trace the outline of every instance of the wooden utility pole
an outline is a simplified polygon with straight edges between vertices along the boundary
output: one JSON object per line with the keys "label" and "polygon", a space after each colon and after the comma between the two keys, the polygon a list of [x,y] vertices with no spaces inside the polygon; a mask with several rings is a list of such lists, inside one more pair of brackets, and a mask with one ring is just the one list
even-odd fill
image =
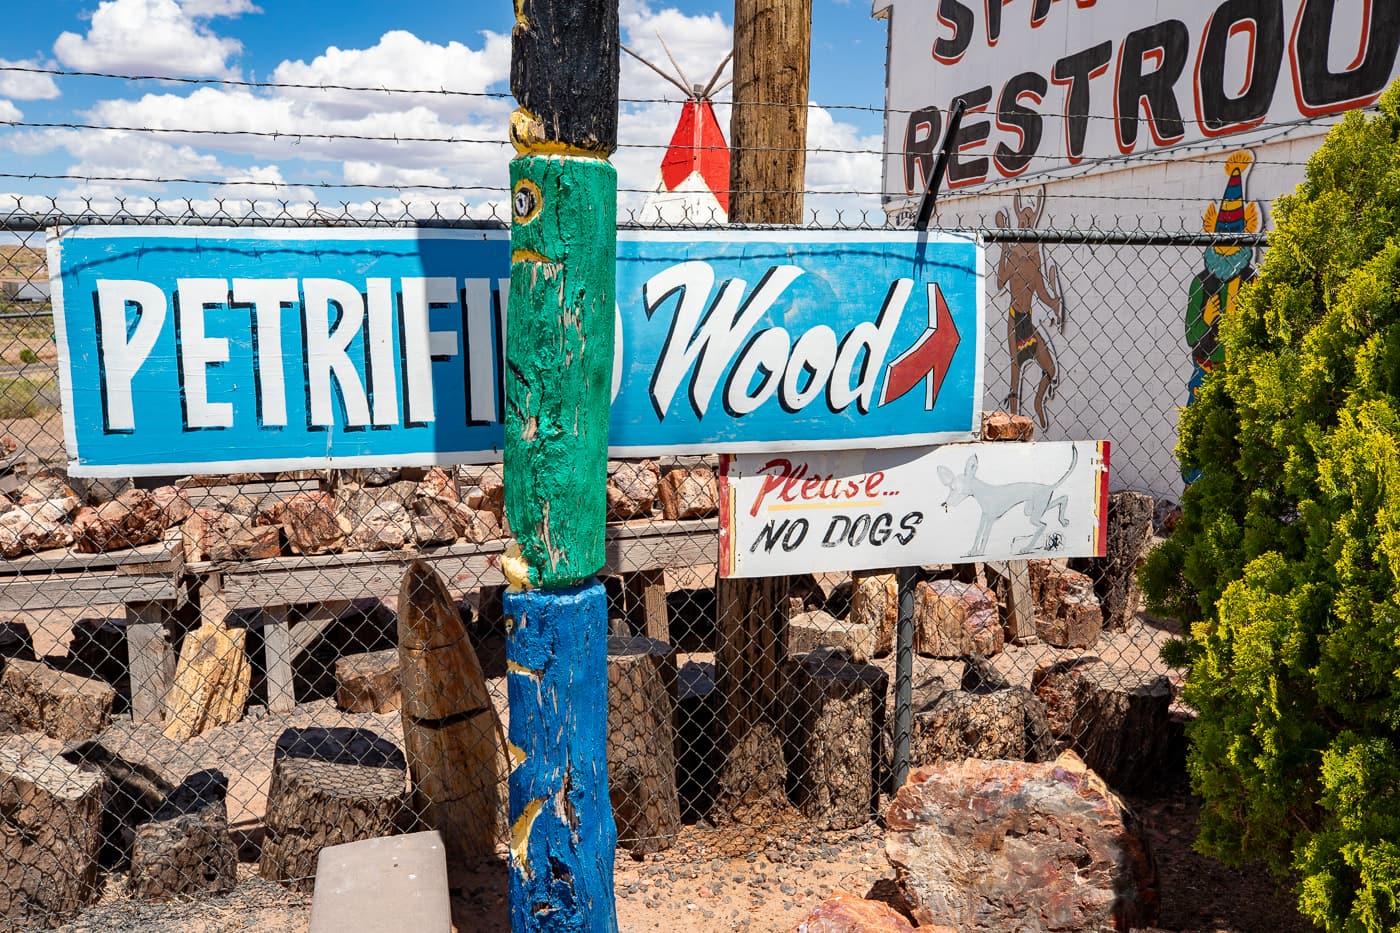
{"label": "wooden utility pole", "polygon": [[616,921],[612,879],[616,835],[607,782],[607,598],[594,574],[603,567],[610,376],[613,362],[616,246],[616,173],[607,159],[616,146],[619,65],[617,0],[515,0],[511,86],[519,106],[510,118],[510,135],[519,155],[510,164],[512,199],[510,314],[506,351],[505,508],[517,541],[501,564],[511,585],[503,601],[508,620],[510,891],[513,932],[615,933]]}
{"label": "wooden utility pole", "polygon": [[[802,222],[808,92],[811,0],[735,0],[734,103],[731,121],[731,222],[795,224]],[[786,770],[781,729],[783,700],[779,672],[787,647],[787,578],[721,579],[718,586],[716,685],[720,698],[720,764],[711,818],[720,822],[761,817],[763,810],[786,807]]]}
{"label": "wooden utility pole", "polygon": [[738,223],[797,224],[802,222],[812,5],[811,0],[735,0],[734,33],[733,102],[730,135],[731,163],[731,221]]}

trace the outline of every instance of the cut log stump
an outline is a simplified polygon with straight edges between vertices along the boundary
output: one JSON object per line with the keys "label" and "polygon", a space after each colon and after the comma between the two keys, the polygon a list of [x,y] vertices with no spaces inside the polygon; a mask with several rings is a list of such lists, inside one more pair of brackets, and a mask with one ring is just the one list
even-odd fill
{"label": "cut log stump", "polygon": [[43,663],[15,658],[7,661],[0,677],[0,711],[14,718],[22,729],[42,731],[51,738],[68,741],[90,738],[105,729],[110,722],[115,693],[111,686],[99,681],[56,670]]}
{"label": "cut log stump", "polygon": [[478,657],[470,643],[457,606],[442,579],[425,563],[416,560],[409,568],[400,587],[398,628],[403,724],[408,764],[413,777],[415,804],[427,827],[442,833],[450,865],[491,853],[504,827],[503,778],[506,772],[505,742]]}
{"label": "cut log stump", "polygon": [[100,772],[84,770],[61,759],[36,752],[25,753],[15,748],[0,747],[0,929],[15,931],[56,926],[97,898],[98,855],[102,844],[103,803],[106,781]]}
{"label": "cut log stump", "polygon": [[789,794],[805,817],[832,830],[859,827],[874,816],[879,799],[880,746],[884,723],[888,675],[877,666],[852,662],[838,650],[827,648],[788,659],[784,665],[787,718],[786,727]]}
{"label": "cut log stump", "polygon": [[265,819],[265,830],[260,867],[262,877],[280,882],[300,892],[312,891],[319,851],[326,846],[404,832],[414,822],[406,788],[406,761],[400,748],[367,729],[311,727],[285,730],[277,741]]}
{"label": "cut log stump", "polygon": [[610,796],[620,845],[637,858],[669,848],[680,828],[680,807],[676,775],[674,715],[676,688],[676,650],[663,642],[637,636],[608,638],[608,726],[607,757]]}
{"label": "cut log stump", "polygon": [[337,685],[335,700],[337,708],[344,711],[359,713],[370,712],[383,714],[400,710],[402,706],[399,651],[395,649],[349,655],[336,660],[335,670]]}
{"label": "cut log stump", "polygon": [[1168,676],[1111,664],[1091,655],[1066,661],[1042,664],[1032,675],[1032,689],[1046,706],[1051,729],[1114,789],[1131,792],[1151,789],[1161,779],[1171,755],[1173,729],[1170,721],[1171,687]]}
{"label": "cut log stump", "polygon": [[228,779],[221,771],[211,769],[192,774],[171,792],[149,821],[135,827],[128,884],[132,896],[153,899],[175,896],[221,893],[231,890],[237,883],[237,849],[229,832],[226,803]]}

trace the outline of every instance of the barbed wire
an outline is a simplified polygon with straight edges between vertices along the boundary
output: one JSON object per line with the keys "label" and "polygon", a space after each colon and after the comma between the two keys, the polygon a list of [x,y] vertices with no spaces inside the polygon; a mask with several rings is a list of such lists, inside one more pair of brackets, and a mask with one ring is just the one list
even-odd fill
{"label": "barbed wire", "polygon": [[[31,181],[42,180],[160,185],[184,184],[220,187],[247,186],[274,189],[320,189],[421,191],[472,192],[496,194],[506,198],[511,191],[507,186],[422,183],[418,184],[378,184],[366,182],[294,181],[275,181],[255,179],[217,179],[157,176],[89,175],[66,173],[0,173],[0,178]],[[800,193],[808,197],[863,196],[884,196],[886,192],[877,189],[815,187],[803,189],[717,189],[714,194],[790,195]],[[1169,196],[1131,193],[1113,194],[1075,194],[1074,199],[1144,202],[1203,203],[1219,200],[1209,193],[1190,196]],[[618,187],[618,194],[656,194],[655,188]]]}
{"label": "barbed wire", "polygon": [[[179,77],[151,74],[132,75],[119,73],[16,65],[0,65],[0,72],[39,74],[62,77],[88,77],[126,81],[157,81],[193,85],[229,86],[262,89],[341,91],[398,95],[433,95],[508,100],[514,100],[509,91],[472,91],[443,88],[414,88],[326,83],[307,83],[284,81],[253,81],[244,79]],[[851,111],[887,114],[911,114],[923,111],[929,107],[902,108],[879,105],[822,103],[810,100],[803,104],[769,101],[735,101],[731,99],[711,99],[715,106],[742,106]],[[1262,121],[1249,127],[1247,132],[1308,124],[1325,125],[1328,120],[1340,119],[1340,114],[1325,117],[1307,118],[1277,122]],[[1034,111],[1035,115],[1042,118],[1061,119],[1120,120],[1122,116],[1115,114],[1074,114]],[[619,97],[619,104],[681,104],[692,98],[664,96],[658,97]],[[1020,107],[1004,110],[983,108],[976,113],[993,118],[1024,115],[1027,111]],[[1375,104],[1356,110],[1375,111]]]}
{"label": "barbed wire", "polygon": [[[454,136],[420,136],[396,134],[319,133],[298,131],[167,127],[147,127],[123,125],[15,120],[0,120],[0,125],[25,128],[225,137],[246,137],[293,141],[312,139],[333,141],[380,142],[399,144],[414,143],[510,146],[509,140],[504,138],[478,138]],[[1187,144],[1166,150],[1170,155],[1155,156],[1151,151],[1140,154],[1097,156],[1079,156],[1076,164],[1086,163],[1135,162],[1166,163],[1180,161],[1179,154],[1204,149],[1233,149],[1239,147],[1214,140],[1207,143]],[[817,146],[803,147],[765,147],[763,151],[845,155],[906,156],[905,150]],[[670,143],[640,143],[618,142],[617,149],[670,150]],[[1065,160],[1070,157],[1065,152],[1036,152],[1016,157],[1032,160]],[[1306,159],[1282,160],[1255,159],[1255,165],[1296,166],[1306,164]],[[693,145],[687,148],[700,152],[731,152],[734,147]],[[984,156],[991,157],[995,153],[987,152]]]}

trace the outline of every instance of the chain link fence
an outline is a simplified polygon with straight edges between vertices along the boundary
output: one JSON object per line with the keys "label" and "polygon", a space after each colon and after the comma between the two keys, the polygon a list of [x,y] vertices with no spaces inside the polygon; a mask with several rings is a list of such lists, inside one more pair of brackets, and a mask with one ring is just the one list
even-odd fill
{"label": "chain link fence", "polygon": [[[101,901],[110,916],[144,916],[146,900],[179,897],[218,906],[234,888],[252,890],[255,904],[305,904],[322,845],[428,827],[442,828],[453,864],[498,860],[506,851],[506,668],[500,556],[508,540],[500,465],[81,480],[67,475],[44,230],[65,224],[496,225],[452,211],[263,208],[255,203],[218,213],[16,211],[0,218],[0,800],[0,929],[57,926]],[[1225,238],[1131,230],[1015,230],[987,227],[986,408],[1027,415],[991,426],[1006,435],[1113,441],[1108,557],[1100,560],[1007,562],[760,580],[717,580],[717,459],[696,456],[613,463],[608,487],[609,769],[620,856],[683,864],[771,851],[798,832],[826,840],[877,829],[885,802],[910,768],[965,756],[1043,761],[1072,748],[1118,790],[1148,792],[1177,772],[1183,750],[1177,676],[1158,656],[1174,625],[1141,613],[1132,573],[1153,536],[1169,533],[1181,480],[1171,452],[1192,366],[1187,311],[1205,251]],[[822,230],[879,227],[866,215],[823,219]]]}

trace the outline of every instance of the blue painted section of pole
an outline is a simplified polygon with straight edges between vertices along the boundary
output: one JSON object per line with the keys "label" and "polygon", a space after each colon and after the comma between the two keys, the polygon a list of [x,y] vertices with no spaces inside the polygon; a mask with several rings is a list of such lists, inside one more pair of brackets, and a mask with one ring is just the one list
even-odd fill
{"label": "blue painted section of pole", "polygon": [[616,839],[606,773],[607,705],[607,601],[604,586],[594,577],[577,586],[552,590],[523,590],[506,593],[508,694],[510,707],[509,739],[512,768],[509,779],[510,847],[510,900],[513,930],[550,933],[617,933],[612,862]]}
{"label": "blue painted section of pole", "polygon": [[896,635],[895,704],[895,742],[893,767],[894,787],[889,789],[892,794],[906,782],[910,768],[912,728],[912,695],[914,640],[914,599],[915,573],[913,568],[899,568],[896,572],[898,607]]}

